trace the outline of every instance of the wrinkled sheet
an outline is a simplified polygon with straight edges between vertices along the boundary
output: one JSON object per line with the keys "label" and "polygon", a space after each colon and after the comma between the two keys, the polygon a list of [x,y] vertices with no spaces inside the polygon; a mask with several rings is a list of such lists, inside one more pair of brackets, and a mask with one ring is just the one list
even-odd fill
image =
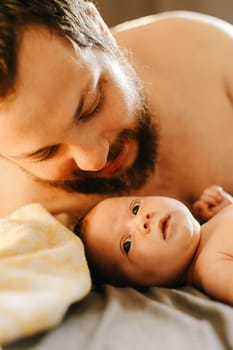
{"label": "wrinkled sheet", "polygon": [[91,288],[91,281],[82,243],[80,239],[38,204],[31,204],[19,209],[7,217],[0,219],[0,345],[16,339],[49,329],[60,323],[68,308],[74,302],[81,299],[89,293]]}
{"label": "wrinkled sheet", "polygon": [[62,323],[55,329],[32,338],[28,338],[5,347],[2,350],[81,350],[122,350],[126,349],[139,350],[227,350],[233,349],[233,307],[212,300],[195,288],[185,287],[178,289],[152,288],[146,292],[141,292],[131,289],[120,289],[109,286],[105,286],[100,289],[93,291],[86,297],[71,307]]}

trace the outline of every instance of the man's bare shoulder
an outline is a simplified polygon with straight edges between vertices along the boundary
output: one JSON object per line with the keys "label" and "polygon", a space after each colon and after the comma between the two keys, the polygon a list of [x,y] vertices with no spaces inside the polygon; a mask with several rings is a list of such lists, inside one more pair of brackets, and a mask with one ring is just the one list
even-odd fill
{"label": "man's bare shoulder", "polygon": [[[212,33],[216,35],[216,33],[233,37],[233,26],[230,24],[218,18],[199,13],[184,11],[173,11],[169,12],[165,12],[149,16],[143,17],[137,19],[122,23],[112,28],[112,31],[119,44],[124,46],[133,45],[137,43],[146,36],[149,40],[162,35],[167,36],[167,35],[174,39],[174,35],[182,35],[188,36],[191,35],[204,36]],[[150,40],[147,45],[151,45]]]}
{"label": "man's bare shoulder", "polygon": [[[189,79],[199,80],[206,76],[209,91],[213,91],[215,85],[217,100],[222,93],[227,94],[227,100],[233,105],[233,71],[232,67],[233,53],[233,26],[223,20],[210,16],[198,13],[183,11],[172,11],[141,18],[121,24],[113,28],[113,33],[120,46],[128,50],[141,77],[146,80],[151,84],[151,79],[159,74],[164,74],[168,73],[170,77],[177,72],[181,72],[190,71],[191,66],[194,72],[198,72],[198,76],[194,73],[190,75]],[[211,78],[212,76],[214,80],[214,84]]]}

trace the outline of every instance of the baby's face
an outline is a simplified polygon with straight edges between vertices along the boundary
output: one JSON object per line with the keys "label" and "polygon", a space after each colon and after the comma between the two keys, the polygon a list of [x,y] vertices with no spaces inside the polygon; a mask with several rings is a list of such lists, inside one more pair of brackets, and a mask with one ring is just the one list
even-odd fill
{"label": "baby's face", "polygon": [[118,197],[116,198],[109,198],[101,202],[89,212],[84,222],[84,229],[87,240],[89,252],[103,261],[106,266],[111,266],[117,267],[130,283],[133,283],[141,286],[164,285],[175,282],[185,270],[193,255],[199,241],[200,233],[200,225],[193,217],[187,208],[181,203],[173,199],[162,197]]}

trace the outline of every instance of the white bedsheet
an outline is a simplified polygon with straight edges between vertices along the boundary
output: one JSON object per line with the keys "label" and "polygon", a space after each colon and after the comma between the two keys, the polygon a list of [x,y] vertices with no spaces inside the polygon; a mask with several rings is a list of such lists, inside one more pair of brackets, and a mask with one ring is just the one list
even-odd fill
{"label": "white bedsheet", "polygon": [[74,302],[81,299],[90,292],[91,281],[81,240],[52,216],[40,204],[32,204],[21,208],[8,217],[0,219],[0,344],[4,344],[21,337],[26,336],[52,328],[61,321],[68,307]]}

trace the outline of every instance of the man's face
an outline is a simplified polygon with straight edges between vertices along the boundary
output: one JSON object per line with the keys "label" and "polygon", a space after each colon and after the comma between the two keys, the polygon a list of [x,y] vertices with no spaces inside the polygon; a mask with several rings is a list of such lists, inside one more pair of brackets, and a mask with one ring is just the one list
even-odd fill
{"label": "man's face", "polygon": [[26,30],[20,48],[18,63],[18,72],[15,92],[0,104],[0,154],[17,164],[33,176],[35,180],[73,192],[108,194],[126,193],[132,188],[136,189],[141,187],[153,171],[155,162],[157,133],[146,106],[140,85],[127,63],[123,63],[121,59],[114,59],[97,50],[84,49],[80,50],[66,41],[48,32],[42,28],[31,28]]}

